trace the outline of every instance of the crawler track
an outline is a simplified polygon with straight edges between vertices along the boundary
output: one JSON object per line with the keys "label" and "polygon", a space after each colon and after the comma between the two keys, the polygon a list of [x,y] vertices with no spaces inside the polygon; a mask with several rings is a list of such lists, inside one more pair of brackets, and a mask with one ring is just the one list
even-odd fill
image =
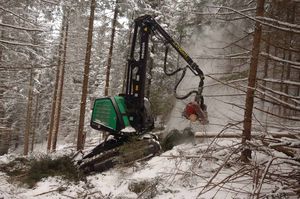
{"label": "crawler track", "polygon": [[118,141],[112,140],[107,143],[103,143],[98,146],[89,154],[85,156],[82,160],[78,161],[78,166],[80,170],[87,174],[93,172],[102,172],[114,167],[118,165],[125,165],[137,161],[146,159],[154,156],[159,153],[161,148],[159,143],[153,139],[136,139],[125,142],[126,141]]}

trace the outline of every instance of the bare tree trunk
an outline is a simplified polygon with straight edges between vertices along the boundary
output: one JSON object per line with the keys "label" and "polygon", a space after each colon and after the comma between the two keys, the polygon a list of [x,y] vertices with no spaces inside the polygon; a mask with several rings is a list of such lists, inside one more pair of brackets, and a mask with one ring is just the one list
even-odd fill
{"label": "bare tree trunk", "polygon": [[38,117],[39,113],[38,109],[39,105],[39,92],[36,96],[35,109],[34,118],[32,130],[31,148],[30,151],[32,152],[34,148],[35,141],[36,129],[38,126],[38,120],[39,122]]}
{"label": "bare tree trunk", "polygon": [[52,104],[52,109],[50,119],[50,123],[48,135],[47,140],[47,151],[50,152],[52,143],[52,136],[54,121],[55,110],[56,110],[55,108],[57,96],[58,83],[59,75],[59,66],[60,64],[57,65],[56,74],[56,79],[55,84],[53,97]]}
{"label": "bare tree trunk", "polygon": [[[148,71],[150,76],[147,83],[147,84],[146,96],[149,100],[151,91],[152,75],[152,70],[154,67],[154,62],[153,57],[150,56],[149,64],[149,68]],[[152,45],[150,52],[153,54],[154,54],[155,45],[153,42]]]}
{"label": "bare tree trunk", "polygon": [[[281,82],[283,82],[285,77],[285,68],[286,64],[284,64],[282,65],[284,66],[280,67],[281,72],[280,73],[280,78]],[[279,112],[278,114],[282,116],[283,114],[283,110],[284,108],[280,103],[279,108]],[[282,60],[283,59],[285,60],[286,59],[286,55],[287,51],[285,50],[283,50]],[[280,92],[283,93],[283,89],[284,85],[282,84],[280,84]],[[283,100],[283,96],[279,96],[279,99],[282,100]]]}
{"label": "bare tree trunk", "polygon": [[[6,74],[1,72],[0,73],[0,155],[4,155],[4,154],[8,153],[11,134],[11,132],[8,128],[12,125],[8,123],[6,117],[6,110],[4,104],[4,94],[7,89],[6,85],[5,87],[6,78]],[[0,65],[2,61],[4,47],[1,44],[0,46]],[[4,30],[0,30],[0,38],[3,39],[4,39]],[[5,18],[0,16],[0,21],[1,19],[3,23],[5,19]]]}
{"label": "bare tree trunk", "polygon": [[80,110],[80,114],[78,131],[77,142],[77,150],[82,150],[84,146],[84,131],[83,133],[84,127],[85,114],[86,104],[87,92],[89,76],[90,59],[91,55],[92,41],[93,33],[94,13],[96,5],[96,4],[95,0],[91,0],[90,14],[88,31],[87,44],[85,60],[84,75],[82,89],[81,103]]}
{"label": "bare tree trunk", "polygon": [[24,137],[24,155],[28,155],[29,149],[29,137],[31,130],[32,105],[33,97],[32,98],[33,92],[33,75],[34,71],[33,66],[31,66],[30,75],[29,83],[28,96],[27,110],[26,117],[26,121]]}
{"label": "bare tree trunk", "polygon": [[[125,83],[126,85],[127,69],[128,65],[127,62],[125,66],[124,73],[122,83],[122,92],[125,93],[126,86]],[[131,39],[132,35],[131,31],[133,27],[133,23],[132,22],[128,31],[128,45],[132,44],[131,43]],[[130,52],[130,48],[128,46],[127,55],[126,53],[126,57],[127,59]],[[132,15],[132,21],[134,18],[134,12]]]}
{"label": "bare tree trunk", "polygon": [[[287,8],[287,22],[292,23],[292,25],[295,21],[295,12],[296,8],[295,3],[291,9]],[[286,33],[288,34],[286,38],[287,38],[286,42],[287,46],[286,47],[290,49],[293,45],[293,33],[291,32]],[[285,80],[290,80],[291,74],[291,69],[290,64],[287,63],[287,68]],[[292,52],[289,50],[287,53],[287,60],[291,61],[292,59]],[[289,85],[287,84],[285,84],[284,92],[287,94],[289,94]],[[288,113],[286,108],[285,107],[283,115],[284,114],[285,117]],[[284,97],[284,101],[287,102],[288,102],[288,97]],[[289,113],[291,112],[290,110]]]}
{"label": "bare tree trunk", "polygon": [[54,124],[53,133],[52,150],[55,151],[56,149],[58,133],[60,120],[61,107],[63,90],[64,81],[65,67],[66,57],[67,45],[68,37],[69,17],[69,13],[68,11],[64,11],[65,16],[64,17],[63,24],[64,28],[63,41],[63,50],[61,59],[61,63],[59,75],[59,82],[58,93],[56,103],[56,112],[54,120],[55,121]]}
{"label": "bare tree trunk", "polygon": [[110,44],[109,52],[108,57],[107,67],[106,72],[105,89],[104,95],[107,96],[108,94],[110,78],[110,74],[111,66],[113,51],[114,41],[116,25],[118,13],[118,0],[116,0],[116,3],[114,11],[114,15],[112,23],[112,30]]}
{"label": "bare tree trunk", "polygon": [[[262,30],[261,24],[258,22],[256,22],[255,27],[254,36],[250,66],[248,81],[248,86],[246,98],[245,109],[244,117],[243,134],[242,143],[245,144],[247,140],[251,140],[252,115],[253,111],[254,98],[254,94],[256,83],[256,76],[257,72],[258,62],[260,47],[260,42],[261,38]],[[264,10],[264,0],[257,0],[257,5],[256,16],[263,16]],[[241,160],[245,162],[248,162],[251,157],[251,150],[249,149],[244,149],[242,152],[241,156]]]}
{"label": "bare tree trunk", "polygon": [[[184,32],[180,31],[179,40],[178,42],[180,46],[182,45],[182,41],[184,37],[183,33]],[[178,53],[177,58],[176,65],[176,69],[179,69],[180,67],[180,59],[181,57]],[[177,82],[179,78],[179,74],[177,72],[175,75],[175,84]]]}
{"label": "bare tree trunk", "polygon": [[[58,61],[56,71],[56,77],[54,91],[52,103],[52,109],[50,119],[50,124],[48,136],[47,141],[47,151],[50,152],[51,150],[53,135],[53,131],[55,124],[55,119],[56,119],[55,115],[57,115],[57,108],[56,110],[57,100],[58,90],[59,84],[61,63],[62,59],[61,59],[63,52],[63,44],[64,30],[65,26],[64,25],[64,21],[65,19],[63,17],[61,30],[60,37],[60,42],[58,52]],[[65,17],[65,14],[64,15]]]}
{"label": "bare tree trunk", "polygon": [[[0,118],[1,124],[4,124],[5,112],[3,100],[3,95],[6,89],[5,88],[5,84],[4,86],[5,81],[4,77],[6,76],[2,73],[0,75]],[[0,65],[2,61],[3,50],[3,46],[0,45]],[[3,32],[5,31],[1,30],[0,31],[0,38],[3,39]],[[0,18],[1,20],[3,19],[1,18]]]}
{"label": "bare tree trunk", "polygon": [[[268,55],[270,52],[270,48],[271,44],[270,43],[272,39],[272,34],[270,33],[271,29],[270,27],[267,28],[268,32],[267,31],[266,35],[265,50]],[[267,57],[265,58],[264,67],[264,72],[263,79],[268,78],[269,76],[269,72],[268,74],[269,68],[269,57]],[[265,107],[265,95],[262,95],[262,108],[264,111]],[[265,92],[265,87],[267,87],[267,81],[263,81],[262,83],[264,88],[261,89]],[[272,18],[273,16],[273,8],[271,5],[269,17]]]}

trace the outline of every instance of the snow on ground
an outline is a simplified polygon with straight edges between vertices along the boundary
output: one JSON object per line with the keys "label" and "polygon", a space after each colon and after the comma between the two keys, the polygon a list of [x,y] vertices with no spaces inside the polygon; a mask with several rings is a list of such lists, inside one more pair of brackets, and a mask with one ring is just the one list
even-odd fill
{"label": "snow on ground", "polygon": [[[195,144],[183,144],[176,147],[153,158],[146,162],[140,162],[124,167],[120,167],[114,168],[102,173],[92,174],[88,176],[86,181],[77,183],[65,181],[58,177],[51,177],[44,179],[40,182],[32,189],[28,189],[23,186],[9,183],[8,177],[3,173],[0,174],[1,179],[0,190],[0,198],[10,199],[15,198],[57,199],[72,198],[103,198],[122,199],[145,198],[165,199],[216,198],[250,198],[250,193],[256,193],[258,189],[251,174],[251,167],[241,164],[238,160],[238,141],[234,139],[222,139],[212,145],[210,140]],[[286,171],[291,170],[285,164],[275,164],[276,160],[257,152],[254,154],[253,165],[258,165],[263,162],[271,162],[270,165],[275,166],[268,169],[276,171]],[[269,183],[263,183],[260,193],[265,194],[275,192],[281,189],[282,186],[277,182]],[[6,163],[13,159],[16,155],[5,155],[0,157],[0,164]],[[67,149],[62,147],[53,155],[63,154],[71,149],[68,145]],[[137,186],[142,186],[143,191],[139,192],[135,191]]]}

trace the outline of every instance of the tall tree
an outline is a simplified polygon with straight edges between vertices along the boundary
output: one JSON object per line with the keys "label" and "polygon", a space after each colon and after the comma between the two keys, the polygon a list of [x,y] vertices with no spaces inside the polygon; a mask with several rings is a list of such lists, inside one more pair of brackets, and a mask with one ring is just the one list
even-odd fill
{"label": "tall tree", "polygon": [[69,25],[69,10],[65,10],[69,8],[66,8],[65,6],[64,11],[63,24],[64,28],[63,35],[63,44],[61,56],[61,57],[58,58],[61,59],[60,64],[59,77],[59,81],[58,94],[57,96],[55,110],[56,108],[55,121],[55,125],[53,129],[53,135],[52,150],[55,151],[56,149],[58,134],[60,121],[61,109],[62,99],[64,83],[65,73],[66,54],[67,50]]}
{"label": "tall tree", "polygon": [[[252,49],[252,53],[249,72],[248,81],[248,85],[245,105],[244,122],[244,126],[242,143],[245,144],[247,143],[245,142],[251,140],[251,135],[252,117],[253,111],[254,97],[256,82],[256,77],[257,73],[258,63],[260,48],[260,44],[262,32],[262,25],[258,22],[256,22],[255,27],[253,43]],[[256,16],[259,17],[263,16],[264,12],[264,0],[257,0]],[[247,162],[251,157],[251,150],[249,149],[243,149],[241,157],[242,161]]]}
{"label": "tall tree", "polygon": [[84,75],[82,87],[82,93],[80,105],[80,109],[79,124],[78,128],[77,145],[77,150],[82,150],[84,147],[84,135],[85,137],[84,128],[85,117],[86,105],[86,101],[88,90],[89,71],[91,54],[92,44],[93,34],[94,18],[94,14],[96,6],[96,4],[95,0],[91,0],[90,13],[87,42],[86,52],[84,70]]}
{"label": "tall tree", "polygon": [[50,122],[50,126],[48,135],[47,150],[49,151],[52,149],[50,148],[55,149],[56,144],[57,134],[59,126],[60,110],[61,98],[63,86],[64,76],[64,68],[66,52],[68,28],[68,20],[66,7],[64,7],[63,10],[63,15],[61,27],[60,38],[60,42],[58,52],[56,74],[55,84],[52,103],[52,109]]}
{"label": "tall tree", "polygon": [[111,69],[112,59],[113,53],[114,41],[116,28],[118,13],[118,0],[116,0],[115,5],[114,14],[112,22],[112,28],[110,44],[108,56],[107,66],[106,71],[105,90],[104,95],[107,96],[109,92],[110,73]]}
{"label": "tall tree", "polygon": [[28,155],[29,149],[29,138],[31,130],[32,124],[31,126],[32,118],[32,112],[33,94],[33,80],[34,72],[33,65],[30,71],[29,85],[28,94],[27,110],[26,117],[26,122],[24,138],[24,155]]}

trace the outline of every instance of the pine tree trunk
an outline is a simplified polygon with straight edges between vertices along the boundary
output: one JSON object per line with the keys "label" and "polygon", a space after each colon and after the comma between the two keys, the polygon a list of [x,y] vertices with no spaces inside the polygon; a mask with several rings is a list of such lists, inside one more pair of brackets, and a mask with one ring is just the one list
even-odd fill
{"label": "pine tree trunk", "polygon": [[82,92],[80,108],[80,114],[78,131],[77,142],[77,150],[82,150],[84,146],[84,137],[85,135],[83,131],[84,129],[85,112],[86,106],[87,90],[88,86],[89,74],[90,61],[92,44],[93,31],[94,15],[96,4],[95,0],[91,0],[90,14],[88,31],[87,44],[85,60],[84,75],[82,88]]}
{"label": "pine tree trunk", "polygon": [[[268,31],[266,35],[265,50],[266,53],[269,54],[270,54],[270,49],[271,45],[270,43],[272,40],[272,34],[270,33],[271,29],[272,28],[268,27],[267,30]],[[264,72],[263,79],[270,77],[269,76],[269,72],[268,74],[269,68],[269,57],[267,57],[265,58],[264,67]],[[262,110],[266,109],[265,108],[265,95],[262,95]],[[262,82],[263,86],[262,91],[265,92],[265,86],[266,88],[268,84],[267,81],[264,81]],[[273,16],[273,7],[271,7],[269,17],[272,18]]]}
{"label": "pine tree trunk", "polygon": [[[286,64],[283,64],[282,68],[281,66],[280,68],[281,72],[280,70],[280,78],[281,82],[283,82],[285,77],[285,68]],[[279,108],[278,115],[283,116],[283,110],[284,108],[282,104],[279,104]],[[287,50],[283,49],[282,59],[286,60],[284,59],[286,59],[286,51]],[[284,84],[281,83],[280,85],[280,89],[279,89],[282,94],[283,92]],[[279,98],[281,100],[283,100],[283,96],[280,95]]]}
{"label": "pine tree trunk", "polygon": [[36,95],[35,110],[33,123],[32,132],[31,147],[30,151],[32,152],[34,148],[35,140],[36,130],[38,126],[38,120],[39,122],[38,117],[39,113],[38,109],[39,105],[39,93]]}
{"label": "pine tree trunk", "polygon": [[117,19],[118,13],[118,0],[116,0],[116,4],[115,6],[113,19],[112,24],[112,30],[110,44],[108,57],[106,73],[105,88],[104,95],[106,96],[108,95],[110,79],[110,75],[111,65],[113,53],[114,42],[116,26]]}
{"label": "pine tree trunk", "polygon": [[54,122],[53,134],[52,149],[54,151],[56,150],[57,140],[59,127],[60,119],[61,108],[63,89],[64,81],[65,67],[66,57],[67,45],[68,37],[69,17],[69,13],[68,11],[64,11],[65,17],[64,15],[63,24],[64,28],[63,41],[63,50],[60,64],[61,63],[59,75],[59,82],[58,93],[56,103],[56,112]]}
{"label": "pine tree trunk", "polygon": [[[5,92],[7,89],[5,85],[6,78],[5,73],[1,73],[0,71],[0,155],[3,155],[7,153],[9,148],[9,138],[9,132],[7,127],[11,127],[10,126],[5,118],[6,114],[6,110],[5,109],[3,96]],[[2,59],[4,46],[0,45],[0,65],[2,61]],[[3,39],[4,37],[4,30],[0,30],[0,38]],[[0,20],[4,21],[4,17],[0,17]]]}
{"label": "pine tree trunk", "polygon": [[[65,19],[63,17],[62,24],[60,35],[60,42],[58,52],[58,60],[56,70],[56,77],[54,90],[52,103],[52,107],[50,119],[50,123],[48,136],[47,141],[47,151],[50,152],[51,150],[52,143],[53,137],[53,132],[55,124],[57,112],[56,106],[57,107],[58,90],[59,86],[61,62],[63,60],[61,59],[63,52],[64,30],[65,26],[64,25],[64,21]],[[65,13],[62,15],[65,16]],[[65,10],[62,11],[65,12]]]}
{"label": "pine tree trunk", "polygon": [[[295,7],[296,9],[295,3],[291,9],[291,11],[288,7],[287,12],[287,22],[291,23],[291,24],[295,23]],[[287,35],[286,46],[288,49],[292,48],[293,44],[293,34],[292,32],[288,32]],[[291,69],[290,64],[286,63],[287,68],[285,80],[290,80],[291,74]],[[287,60],[292,61],[292,52],[289,50],[287,53]],[[289,94],[289,84],[285,84],[284,92],[287,94]],[[289,111],[288,113],[288,111],[285,107],[283,115],[285,116],[291,112]],[[288,97],[284,97],[284,100],[287,104],[288,100]]]}
{"label": "pine tree trunk", "polygon": [[33,96],[32,98],[33,92],[33,75],[34,71],[33,66],[31,66],[30,75],[29,83],[28,96],[27,110],[26,117],[26,123],[24,137],[24,155],[28,155],[29,149],[29,138],[31,130],[32,110],[32,106]]}
{"label": "pine tree trunk", "polygon": [[[146,96],[149,100],[151,91],[152,77],[152,70],[154,67],[154,62],[153,57],[150,56],[149,64],[149,68],[148,70],[150,77],[148,78],[147,87]],[[155,45],[153,42],[152,45],[150,52],[153,54],[154,54]]]}
{"label": "pine tree trunk", "polygon": [[[125,93],[126,91],[126,81],[128,66],[128,64],[126,63],[123,77],[122,82],[122,92]],[[128,31],[128,45],[132,44],[131,43],[131,39],[132,35],[131,31],[133,27],[134,24],[132,22]],[[129,50],[127,50],[126,59],[127,59],[130,52],[130,48],[126,48]],[[134,14],[132,14],[132,21],[134,18]]]}
{"label": "pine tree trunk", "polygon": [[[184,35],[183,36],[183,31],[180,31],[179,40],[178,42],[180,46],[182,46],[182,42]],[[181,57],[178,53],[177,58],[176,65],[176,69],[179,69],[180,67],[180,59]],[[180,77],[179,78],[179,73],[176,73],[175,78],[175,83],[177,83],[177,82]]]}
{"label": "pine tree trunk", "polygon": [[[3,99],[3,95],[5,91],[5,87],[4,85],[5,81],[4,78],[5,76],[2,72],[0,75],[0,120],[1,124],[4,124],[5,113]],[[0,65],[2,61],[2,59],[3,47],[0,44]],[[0,38],[3,39],[3,30],[0,30]]]}
{"label": "pine tree trunk", "polygon": [[[246,141],[251,140],[252,115],[253,111],[254,98],[254,94],[256,83],[256,77],[258,65],[258,61],[260,48],[260,43],[262,31],[262,27],[260,23],[256,21],[255,27],[253,43],[251,60],[248,81],[248,86],[246,98],[245,109],[244,117],[243,132],[242,144],[246,145]],[[257,0],[257,5],[256,16],[263,16],[264,10],[264,0]],[[251,150],[249,149],[244,149],[242,152],[241,156],[241,160],[245,162],[248,162],[251,157]]]}

